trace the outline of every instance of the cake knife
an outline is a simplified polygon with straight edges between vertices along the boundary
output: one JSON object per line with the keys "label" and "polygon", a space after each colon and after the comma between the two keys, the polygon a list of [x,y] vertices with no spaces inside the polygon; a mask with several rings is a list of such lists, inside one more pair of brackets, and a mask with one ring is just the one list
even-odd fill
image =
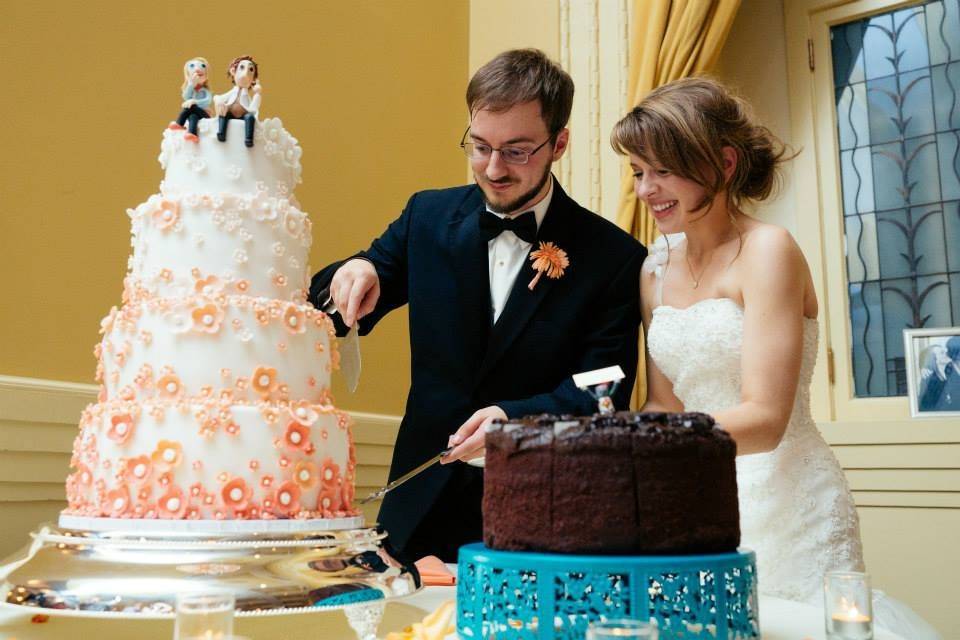
{"label": "cake knife", "polygon": [[377,500],[382,499],[385,494],[399,486],[435,464],[452,451],[454,447],[449,447],[420,465],[410,471],[370,494],[358,502],[364,504]]}
{"label": "cake knife", "polygon": [[[361,360],[358,331],[359,322],[349,328],[347,333],[340,341],[339,349],[340,357],[340,370],[344,377],[349,392],[354,393],[358,386],[361,369]],[[327,290],[318,294],[318,300],[323,299],[326,293],[326,300],[319,309],[329,316],[339,312]]]}

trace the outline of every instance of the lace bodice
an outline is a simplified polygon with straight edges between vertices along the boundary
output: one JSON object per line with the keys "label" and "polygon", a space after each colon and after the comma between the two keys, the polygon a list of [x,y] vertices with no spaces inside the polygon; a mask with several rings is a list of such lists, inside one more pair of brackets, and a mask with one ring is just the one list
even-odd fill
{"label": "lace bodice", "polygon": [[[648,339],[650,353],[660,369],[672,382],[674,392],[688,410],[712,414],[740,403],[743,310],[734,300],[727,298],[711,298],[702,300],[686,308],[679,308],[663,305],[655,308]],[[798,386],[791,418],[784,436],[786,442],[818,431],[811,417],[809,389],[817,356],[818,322],[807,317],[804,321],[803,349]]]}

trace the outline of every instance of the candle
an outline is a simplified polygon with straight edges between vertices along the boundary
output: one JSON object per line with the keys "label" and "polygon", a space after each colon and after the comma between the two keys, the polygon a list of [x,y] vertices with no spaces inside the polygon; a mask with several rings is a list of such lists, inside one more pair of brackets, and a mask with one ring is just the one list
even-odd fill
{"label": "candle", "polygon": [[233,594],[228,592],[208,592],[206,593],[183,594],[177,597],[177,605],[174,640],[226,640],[233,635],[233,628],[235,601]]}
{"label": "candle", "polygon": [[831,628],[828,632],[834,637],[845,640],[871,640],[873,636],[872,622],[871,617],[860,612],[854,604],[849,609],[835,613],[831,616]]}
{"label": "candle", "polygon": [[824,582],[826,635],[829,640],[873,640],[872,604],[872,593],[868,574],[856,572],[831,572],[826,574]]}

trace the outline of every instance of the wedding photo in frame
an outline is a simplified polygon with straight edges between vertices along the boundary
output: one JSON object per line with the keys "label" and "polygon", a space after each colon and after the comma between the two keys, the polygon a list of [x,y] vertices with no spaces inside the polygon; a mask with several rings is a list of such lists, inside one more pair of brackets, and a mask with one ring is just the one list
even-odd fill
{"label": "wedding photo in frame", "polygon": [[905,329],[903,333],[910,411],[912,417],[960,417],[960,326],[928,329]]}

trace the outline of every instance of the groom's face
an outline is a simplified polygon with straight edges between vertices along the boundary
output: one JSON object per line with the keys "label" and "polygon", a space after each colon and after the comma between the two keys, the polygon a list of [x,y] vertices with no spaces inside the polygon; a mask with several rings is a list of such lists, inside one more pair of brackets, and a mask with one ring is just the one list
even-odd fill
{"label": "groom's face", "polygon": [[475,179],[491,209],[500,213],[511,213],[528,208],[544,197],[549,189],[549,180],[552,163],[563,155],[569,134],[566,128],[558,134],[555,142],[550,142],[550,133],[541,115],[540,105],[537,100],[512,107],[508,110],[497,112],[482,108],[473,114],[470,129],[470,136],[473,142],[486,144],[496,149],[507,147],[532,151],[546,141],[545,145],[530,156],[526,164],[510,164],[504,161],[501,153],[493,151],[487,159],[471,161]]}

